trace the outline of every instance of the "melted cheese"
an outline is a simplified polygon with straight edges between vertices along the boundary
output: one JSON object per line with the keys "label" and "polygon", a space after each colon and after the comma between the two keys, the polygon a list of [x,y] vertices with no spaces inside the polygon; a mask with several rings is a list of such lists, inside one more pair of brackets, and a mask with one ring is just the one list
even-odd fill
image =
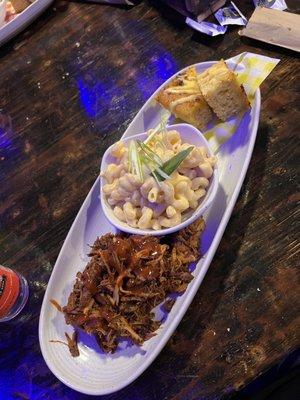
{"label": "melted cheese", "polygon": [[200,92],[195,90],[195,89],[183,87],[184,86],[175,86],[177,87],[172,87],[165,90],[166,93],[173,94],[196,94]]}
{"label": "melted cheese", "polygon": [[170,110],[173,111],[175,107],[186,102],[189,102],[195,100],[199,97],[199,93],[197,94],[196,94],[180,98],[180,99],[175,100],[170,103]]}

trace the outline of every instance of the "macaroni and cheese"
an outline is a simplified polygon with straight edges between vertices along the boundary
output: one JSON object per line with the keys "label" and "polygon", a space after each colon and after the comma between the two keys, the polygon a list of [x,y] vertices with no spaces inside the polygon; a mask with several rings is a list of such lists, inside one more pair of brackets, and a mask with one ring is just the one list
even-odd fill
{"label": "macaroni and cheese", "polygon": [[[198,147],[194,146],[190,153],[167,179],[158,181],[150,170],[143,166],[143,180],[130,169],[129,148],[120,140],[113,147],[111,154],[114,158],[114,162],[108,165],[101,174],[105,181],[103,188],[104,197],[112,209],[115,216],[121,221],[134,228],[159,230],[165,228],[169,228],[179,224],[184,220],[189,211],[196,209],[206,194],[217,158],[209,156],[205,147]],[[174,155],[192,146],[188,143],[183,143],[179,133],[175,129],[155,134],[156,140],[149,140],[147,146],[164,162],[169,161]]]}

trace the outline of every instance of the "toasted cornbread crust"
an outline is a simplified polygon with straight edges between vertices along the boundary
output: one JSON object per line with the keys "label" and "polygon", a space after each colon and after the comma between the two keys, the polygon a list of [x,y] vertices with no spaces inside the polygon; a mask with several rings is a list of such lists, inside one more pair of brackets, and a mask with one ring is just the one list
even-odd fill
{"label": "toasted cornbread crust", "polygon": [[238,114],[247,110],[250,106],[248,99],[243,87],[239,85],[236,77],[233,71],[228,68],[224,60],[221,60],[201,74],[197,75],[197,80],[203,96],[214,112],[221,120],[226,121],[230,116]]}
{"label": "toasted cornbread crust", "polygon": [[[178,75],[174,80],[160,91],[156,98],[157,101],[165,108],[169,110],[179,118],[193,125],[201,130],[205,129],[207,125],[213,117],[213,114],[211,109],[204,99],[199,88],[197,80],[197,73],[195,68],[191,67],[182,74]],[[191,91],[195,92],[194,98],[181,104],[176,105],[172,108],[171,106],[173,102],[191,96],[190,94],[184,93],[168,93],[166,89],[177,87],[185,88],[185,81],[188,81],[188,86]]]}

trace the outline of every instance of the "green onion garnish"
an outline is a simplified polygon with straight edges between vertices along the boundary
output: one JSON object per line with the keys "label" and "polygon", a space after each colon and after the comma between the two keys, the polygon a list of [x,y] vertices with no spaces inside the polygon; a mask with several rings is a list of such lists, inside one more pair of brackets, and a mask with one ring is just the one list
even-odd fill
{"label": "green onion garnish", "polygon": [[[142,183],[144,179],[142,165],[139,153],[136,142],[134,141],[133,140],[130,144],[131,147],[131,154],[133,169],[136,174]],[[134,144],[131,145],[131,143],[132,143]]]}
{"label": "green onion garnish", "polygon": [[134,144],[133,141],[130,141],[129,145],[128,154],[128,158],[129,172],[132,173],[133,171],[133,167],[132,156]]}
{"label": "green onion garnish", "polygon": [[[154,172],[157,176],[157,178],[161,181],[162,181],[166,179],[169,179],[164,176],[165,175],[169,177],[179,166],[183,161],[191,152],[194,148],[194,146],[190,146],[190,147],[184,150],[183,150],[175,155],[170,159],[164,163],[161,167],[157,168]],[[162,175],[159,170],[159,168],[163,173]]]}
{"label": "green onion garnish", "polygon": [[159,156],[146,144],[140,141],[137,141],[137,143],[140,148],[148,157],[149,158],[155,163],[159,166],[160,166],[164,163],[163,162]]}
{"label": "green onion garnish", "polygon": [[158,173],[159,177],[160,177],[164,178],[160,180],[170,179],[170,176],[164,172],[164,170],[158,167],[157,167],[155,171],[154,172],[154,173]]}
{"label": "green onion garnish", "polygon": [[158,132],[166,133],[167,132],[166,125],[171,113],[167,111],[166,111],[162,113],[161,114],[160,119],[160,123],[154,128],[149,136],[145,139],[144,143],[147,144],[152,141],[152,140]]}
{"label": "green onion garnish", "polygon": [[151,133],[144,141],[145,144],[149,143],[157,133],[159,130],[159,126],[158,126],[154,129],[153,129]]}
{"label": "green onion garnish", "polygon": [[156,182],[158,185],[159,186],[161,186],[160,180],[159,180],[157,175],[154,170],[153,172],[152,170],[151,174],[154,178]]}

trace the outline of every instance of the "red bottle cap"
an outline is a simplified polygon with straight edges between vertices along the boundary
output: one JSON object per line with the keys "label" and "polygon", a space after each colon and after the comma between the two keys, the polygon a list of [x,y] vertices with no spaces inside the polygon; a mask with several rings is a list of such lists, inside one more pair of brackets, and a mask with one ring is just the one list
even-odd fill
{"label": "red bottle cap", "polygon": [[20,290],[20,281],[18,275],[13,271],[0,265],[0,318],[5,317],[13,307],[18,297]]}

